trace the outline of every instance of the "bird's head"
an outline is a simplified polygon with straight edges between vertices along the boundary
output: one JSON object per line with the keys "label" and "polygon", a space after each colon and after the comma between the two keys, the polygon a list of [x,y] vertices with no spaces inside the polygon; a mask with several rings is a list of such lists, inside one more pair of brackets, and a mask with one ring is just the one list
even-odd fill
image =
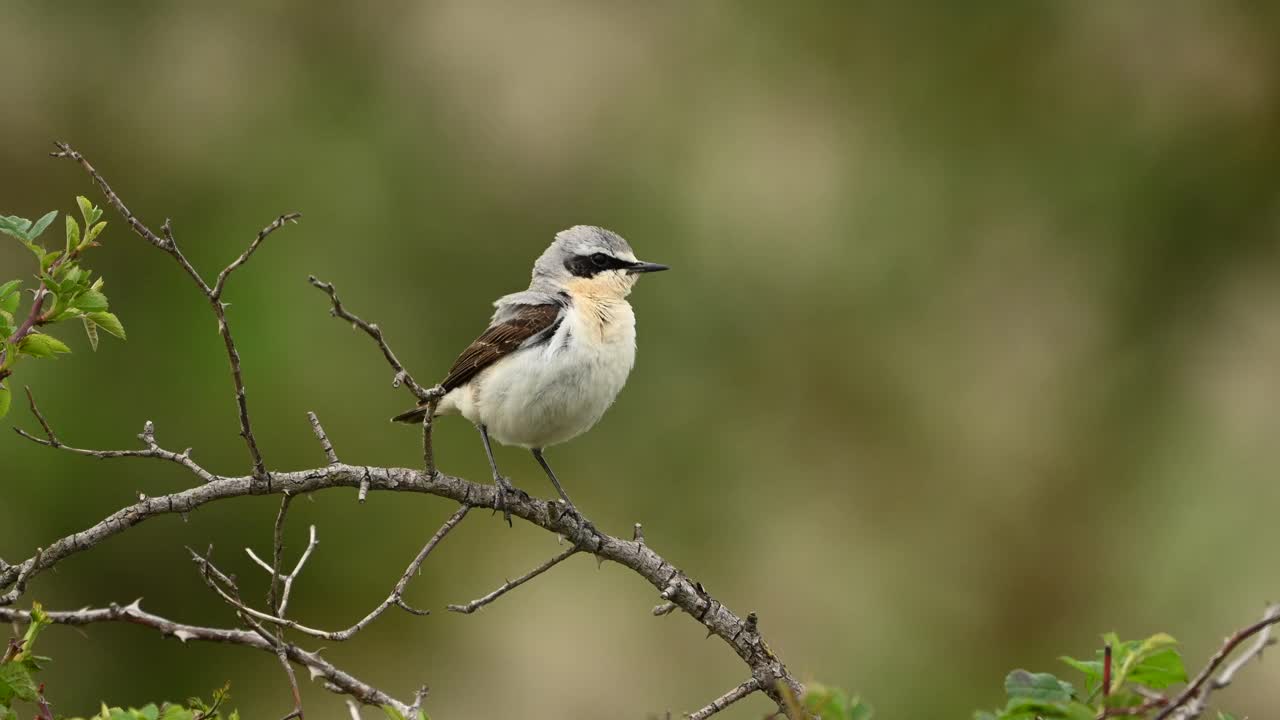
{"label": "bird's head", "polygon": [[544,284],[553,285],[556,289],[608,298],[622,298],[628,294],[640,274],[668,270],[667,266],[638,260],[626,240],[615,233],[599,227],[579,225],[560,232],[553,242],[535,263],[533,273],[533,287]]}

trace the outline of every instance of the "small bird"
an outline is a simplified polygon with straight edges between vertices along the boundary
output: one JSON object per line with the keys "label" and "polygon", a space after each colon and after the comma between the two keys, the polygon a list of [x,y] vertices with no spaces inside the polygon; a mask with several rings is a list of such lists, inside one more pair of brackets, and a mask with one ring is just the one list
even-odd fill
{"label": "small bird", "polygon": [[[568,441],[593,427],[619,394],[634,364],[636,345],[635,317],[627,298],[640,274],[668,270],[667,266],[638,260],[627,242],[620,235],[599,227],[580,225],[562,231],[535,262],[529,289],[499,298],[489,327],[460,354],[439,387],[443,392],[434,415],[460,414],[478,427],[498,491],[494,505],[511,522],[505,498],[515,489],[498,470],[489,438],[506,445],[529,448],[571,511],[578,512],[543,455],[545,448]],[[427,411],[425,403],[392,418],[395,422],[422,423]]]}

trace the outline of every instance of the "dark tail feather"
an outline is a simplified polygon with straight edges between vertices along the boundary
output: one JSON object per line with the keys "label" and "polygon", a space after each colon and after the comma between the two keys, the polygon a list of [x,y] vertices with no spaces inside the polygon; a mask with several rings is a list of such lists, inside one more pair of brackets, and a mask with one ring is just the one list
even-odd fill
{"label": "dark tail feather", "polygon": [[418,407],[400,414],[390,419],[394,422],[413,424],[421,424],[426,416],[426,407]]}

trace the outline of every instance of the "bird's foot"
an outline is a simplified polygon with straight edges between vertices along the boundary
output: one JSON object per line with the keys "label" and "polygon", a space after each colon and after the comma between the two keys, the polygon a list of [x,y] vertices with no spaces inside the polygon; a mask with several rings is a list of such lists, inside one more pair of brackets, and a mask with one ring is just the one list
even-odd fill
{"label": "bird's foot", "polygon": [[511,515],[511,503],[518,500],[523,493],[515,488],[509,479],[499,475],[494,475],[494,482],[496,489],[493,507],[494,513],[501,511],[508,526],[512,526]]}
{"label": "bird's foot", "polygon": [[556,502],[561,508],[561,520],[567,517],[573,519],[582,529],[586,530],[593,535],[600,535],[592,522],[585,517],[572,503],[564,500],[561,500]]}

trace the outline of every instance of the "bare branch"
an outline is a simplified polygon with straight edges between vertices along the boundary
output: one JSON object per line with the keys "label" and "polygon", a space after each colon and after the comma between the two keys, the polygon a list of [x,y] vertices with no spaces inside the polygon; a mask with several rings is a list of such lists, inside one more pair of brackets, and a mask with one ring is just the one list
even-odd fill
{"label": "bare branch", "polygon": [[495,590],[481,597],[462,605],[452,604],[446,607],[451,611],[467,614],[471,614],[482,607],[491,603],[504,594],[545,572],[554,566],[567,559],[579,551],[578,547],[571,547],[513,581],[508,580]]}
{"label": "bare branch", "polygon": [[[372,490],[428,493],[473,507],[491,507],[496,490],[492,484],[479,484],[439,472],[431,476],[421,470],[340,464],[301,471],[273,473],[269,488],[250,476],[221,478],[209,483],[171,494],[140,499],[90,527],[60,539],[25,561],[0,569],[0,589],[11,587],[19,576],[29,579],[69,556],[95,546],[110,537],[152,517],[190,512],[207,503],[227,498],[288,492],[293,495],[338,487],[357,488],[366,481]],[[519,495],[506,499],[513,515],[563,537],[580,550],[627,567],[665,595],[662,599],[673,603],[721,639],[746,663],[766,694],[776,702],[783,702],[776,685],[780,680],[798,696],[804,687],[789,673],[758,632],[694,581],[647,545],[601,533],[576,514],[565,512],[559,503]],[[12,604],[23,592],[17,588],[0,598],[0,606]]]}
{"label": "bare branch", "polygon": [[437,471],[433,445],[433,427],[434,417],[440,398],[436,396],[426,401],[426,411],[424,415],[422,428],[424,469],[430,475],[434,475]]}
{"label": "bare branch", "polygon": [[[273,557],[271,578],[267,599],[268,607],[277,609],[277,598],[279,597],[284,546],[284,527],[289,507],[294,496],[286,490],[283,494],[278,512],[275,520],[273,532]],[[277,610],[276,614],[282,614]]]}
{"label": "bare branch", "polygon": [[213,300],[219,300],[223,292],[227,280],[231,273],[246,263],[250,257],[270,234],[280,228],[287,222],[292,222],[296,224],[302,213],[297,212],[291,212],[280,215],[271,223],[262,229],[244,252],[234,261],[220,272],[212,289],[210,295]]}
{"label": "bare branch", "polygon": [[292,572],[284,580],[279,605],[277,609],[277,614],[282,617],[286,616],[289,601],[293,583],[301,571],[318,543],[315,525],[311,525],[308,545],[300,557]]}
{"label": "bare branch", "polygon": [[290,686],[294,703],[294,711],[285,716],[282,720],[289,720],[293,718],[303,719],[303,709],[301,695],[295,672],[289,660],[283,643],[279,643],[276,647],[277,656],[287,676]]}
{"label": "bare branch", "polygon": [[235,390],[240,424],[240,433],[250,453],[254,477],[269,481],[261,453],[252,430],[240,360],[225,314],[225,307],[220,298],[227,276],[236,268],[243,264],[267,235],[288,220],[296,220],[298,213],[284,214],[263,230],[242,256],[231,264],[219,277],[215,289],[209,286],[181,252],[173,235],[171,223],[167,218],[162,226],[163,238],[150,230],[131,213],[97,170],[93,168],[83,156],[65,143],[55,142],[60,152],[50,154],[57,158],[69,158],[80,164],[102,190],[109,204],[119,212],[138,235],[174,258],[195,283],[208,302],[215,315],[229,361]]}
{"label": "bare branch", "polygon": [[48,445],[55,448],[61,447],[61,445],[47,421],[39,409],[36,403],[32,392],[29,386],[24,386],[25,391],[28,398],[31,412],[38,421],[45,433],[48,439]]}
{"label": "bare branch", "polygon": [[318,419],[317,415],[313,412],[309,411],[307,414],[311,425],[315,434],[330,465],[335,465],[340,462],[333,447]]}
{"label": "bare branch", "polygon": [[[114,604],[104,608],[90,608],[74,611],[49,611],[48,615],[54,623],[73,626],[79,626],[107,622],[125,622],[151,628],[168,637],[175,637],[182,642],[199,641],[223,643],[250,647],[277,655],[277,646],[253,631],[236,629],[207,627],[184,624],[141,610],[139,600],[126,606]],[[307,668],[313,678],[323,678],[327,685],[363,704],[377,706],[390,705],[407,716],[411,705],[403,702],[339,669],[321,657],[318,652],[308,652],[293,644],[283,643],[285,656],[294,664]],[[29,611],[0,607],[0,620],[7,622],[31,622]]]}
{"label": "bare branch", "polygon": [[[1232,634],[1211,658],[1209,662],[1174,701],[1156,716],[1156,720],[1171,718],[1186,720],[1200,716],[1206,708],[1208,698],[1213,692],[1229,685],[1238,671],[1253,658],[1260,657],[1264,649],[1276,641],[1271,637],[1272,627],[1280,621],[1280,602],[1267,608],[1261,620]],[[1256,635],[1255,640],[1246,650],[1229,663],[1222,665],[1235,649],[1246,640]],[[1223,666],[1222,672],[1215,678],[1210,679],[1219,666]]]}
{"label": "bare branch", "polygon": [[17,427],[13,428],[17,434],[35,443],[72,453],[94,457],[101,459],[127,457],[157,458],[181,465],[207,484],[220,478],[195,462],[190,456],[191,448],[178,453],[164,449],[157,444],[154,437],[154,425],[150,420],[145,423],[143,432],[137,436],[148,446],[143,450],[97,450],[72,447],[59,441],[33,404],[33,410],[50,439],[42,440]]}
{"label": "bare branch", "polygon": [[687,715],[688,720],[704,720],[716,714],[736,702],[760,689],[759,681],[754,677],[737,686],[699,710]]}
{"label": "bare branch", "polygon": [[[191,551],[192,557],[202,569],[207,583],[226,602],[243,615],[290,629],[321,639],[340,642],[347,640],[365,628],[394,605],[416,615],[424,615],[428,613],[409,606],[403,599],[403,594],[409,582],[435,547],[465,516],[471,507],[463,504],[442,525],[410,563],[386,599],[355,624],[343,630],[327,631],[310,627],[284,617],[284,613],[278,610],[273,614],[260,611],[245,605],[234,591],[235,585],[231,578],[220,571],[205,557]],[[286,588],[292,579],[286,578]]]}
{"label": "bare branch", "polygon": [[346,310],[338,296],[333,284],[321,281],[314,276],[309,276],[308,280],[312,285],[326,293],[329,297],[332,305],[331,315],[349,321],[353,326],[362,330],[377,342],[387,361],[395,372],[393,387],[398,387],[402,384],[421,401],[425,402],[440,395],[439,388],[427,389],[418,384],[400,362],[385,340],[382,332],[377,324],[367,322]]}

